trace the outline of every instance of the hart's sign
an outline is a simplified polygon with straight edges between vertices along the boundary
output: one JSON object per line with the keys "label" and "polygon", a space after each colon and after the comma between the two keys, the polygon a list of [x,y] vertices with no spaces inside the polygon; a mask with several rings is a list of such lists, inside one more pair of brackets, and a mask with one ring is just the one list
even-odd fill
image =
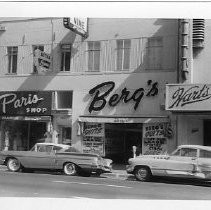
{"label": "hart's sign", "polygon": [[210,111],[211,109],[210,102],[211,104],[211,84],[174,84],[170,84],[166,86],[166,110],[175,111]]}

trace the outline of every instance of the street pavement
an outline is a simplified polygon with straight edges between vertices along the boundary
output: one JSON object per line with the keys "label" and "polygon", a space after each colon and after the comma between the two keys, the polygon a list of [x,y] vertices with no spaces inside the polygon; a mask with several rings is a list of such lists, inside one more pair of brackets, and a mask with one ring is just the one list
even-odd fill
{"label": "street pavement", "polygon": [[48,173],[44,172],[26,173],[16,172],[18,173],[9,172],[5,167],[1,167],[0,174],[0,197],[42,198],[67,198],[100,199],[117,199],[160,200],[211,200],[211,183],[187,181],[164,179],[156,179],[151,182],[139,182],[135,180],[133,176],[128,176],[124,171],[119,170],[118,173],[107,174],[103,174],[99,177],[91,176],[92,177],[69,176],[62,175],[61,173]]}

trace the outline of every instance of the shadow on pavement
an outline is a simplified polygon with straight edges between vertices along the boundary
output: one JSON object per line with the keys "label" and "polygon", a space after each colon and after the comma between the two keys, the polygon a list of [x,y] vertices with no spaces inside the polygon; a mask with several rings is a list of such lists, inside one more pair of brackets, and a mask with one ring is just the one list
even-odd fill
{"label": "shadow on pavement", "polygon": [[[149,182],[152,183],[156,183],[171,184],[184,185],[188,185],[204,187],[211,187],[211,182],[209,181],[202,180],[196,179],[191,179],[179,178],[175,179],[177,178],[167,177],[153,177],[151,181]],[[125,180],[130,181],[135,181],[141,183],[143,182],[138,181],[134,176],[130,176]]]}

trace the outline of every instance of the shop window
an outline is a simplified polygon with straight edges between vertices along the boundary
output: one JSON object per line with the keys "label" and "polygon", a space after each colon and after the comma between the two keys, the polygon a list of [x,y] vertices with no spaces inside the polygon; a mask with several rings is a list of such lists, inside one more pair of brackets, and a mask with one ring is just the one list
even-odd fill
{"label": "shop window", "polygon": [[150,37],[152,38],[148,38],[146,53],[147,69],[152,70],[160,69],[162,68],[163,48],[163,41],[162,37]]}
{"label": "shop window", "polygon": [[66,71],[70,71],[71,54],[71,45],[69,44],[64,44],[62,45],[61,46],[61,70],[62,72]]}
{"label": "shop window", "polygon": [[100,47],[101,49],[100,42],[98,41],[94,41],[96,42],[88,42],[88,71],[99,71],[100,69]]}
{"label": "shop window", "polygon": [[8,73],[11,74],[17,73],[17,65],[18,51],[18,47],[7,47],[8,63]]}
{"label": "shop window", "polygon": [[131,40],[127,40],[129,39],[125,40],[117,40],[117,63],[116,61],[117,67],[116,65],[117,70],[129,70],[130,66],[130,56],[131,44]]}
{"label": "shop window", "polygon": [[70,91],[57,91],[54,93],[54,97],[53,101],[56,103],[53,103],[54,110],[55,109],[71,109],[72,107],[72,92]]}
{"label": "shop window", "polygon": [[[44,51],[44,46],[42,45],[34,45],[33,47],[32,45],[33,51],[33,56],[35,60],[35,50],[39,49],[40,51]],[[37,65],[36,67],[35,63],[34,61],[33,68],[33,73],[37,73],[38,72],[37,69]]]}

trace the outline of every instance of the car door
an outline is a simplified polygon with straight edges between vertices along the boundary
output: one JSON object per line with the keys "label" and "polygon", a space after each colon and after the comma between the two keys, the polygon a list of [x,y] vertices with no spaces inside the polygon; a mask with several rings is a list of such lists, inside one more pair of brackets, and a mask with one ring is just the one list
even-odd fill
{"label": "car door", "polygon": [[208,177],[206,178],[211,178],[211,151],[202,149],[199,150],[198,166],[199,171],[206,175]]}
{"label": "car door", "polygon": [[196,170],[197,162],[198,150],[194,148],[181,148],[176,151],[176,152],[169,156],[169,158],[166,165],[166,174],[173,176],[184,177],[188,177],[193,176],[192,172]]}
{"label": "car door", "polygon": [[38,146],[37,147],[37,151],[31,151],[29,155],[28,156],[27,160],[25,160],[25,166],[31,168],[49,169],[53,169],[55,164],[55,154],[52,149],[54,147],[50,145],[40,145]]}

